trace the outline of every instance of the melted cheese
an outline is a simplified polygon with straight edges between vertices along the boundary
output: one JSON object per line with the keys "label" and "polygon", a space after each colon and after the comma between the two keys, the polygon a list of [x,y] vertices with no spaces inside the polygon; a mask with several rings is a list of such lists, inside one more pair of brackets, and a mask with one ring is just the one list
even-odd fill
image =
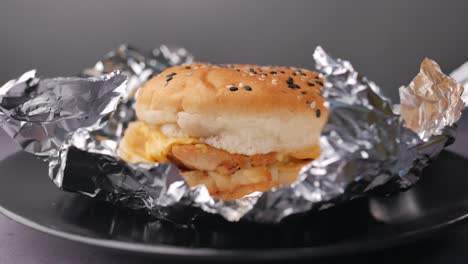
{"label": "melted cheese", "polygon": [[119,155],[125,160],[132,162],[165,162],[169,161],[167,157],[173,145],[178,144],[194,144],[200,142],[194,138],[169,138],[162,133],[157,129],[149,126],[142,122],[134,122],[127,128],[125,136],[120,145],[119,150]]}
{"label": "melted cheese", "polygon": [[152,160],[160,162],[165,162],[169,161],[167,157],[169,152],[170,152],[173,145],[178,144],[182,145],[198,143],[198,140],[194,138],[169,138],[157,130],[153,130],[148,136],[145,146],[146,152],[149,158]]}

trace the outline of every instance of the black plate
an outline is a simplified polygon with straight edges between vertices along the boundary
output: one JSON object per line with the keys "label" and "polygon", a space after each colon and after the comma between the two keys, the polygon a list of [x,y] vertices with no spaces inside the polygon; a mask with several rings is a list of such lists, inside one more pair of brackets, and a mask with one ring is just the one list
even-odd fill
{"label": "black plate", "polygon": [[236,223],[229,223],[217,216],[203,213],[196,210],[180,210],[180,222],[185,222],[190,215],[199,214],[190,226],[156,219],[144,212],[123,209],[79,195],[63,192],[57,189],[47,177],[47,165],[29,154],[17,153],[0,162],[0,212],[16,221],[38,230],[67,239],[93,245],[120,250],[170,257],[224,260],[291,259],[309,257],[322,257],[349,254],[391,247],[428,236],[467,218],[468,212],[468,179],[463,170],[468,160],[452,152],[443,152],[437,161],[425,170],[421,181],[411,190],[388,197],[368,200],[362,199],[318,213],[311,213],[291,218],[281,225],[262,225],[244,222]]}

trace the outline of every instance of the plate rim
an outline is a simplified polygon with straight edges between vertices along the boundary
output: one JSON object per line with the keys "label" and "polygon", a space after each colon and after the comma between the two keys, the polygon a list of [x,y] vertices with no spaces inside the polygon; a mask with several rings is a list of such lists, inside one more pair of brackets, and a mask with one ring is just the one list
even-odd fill
{"label": "plate rim", "polygon": [[0,213],[13,221],[40,232],[49,235],[77,243],[98,247],[110,250],[117,250],[123,252],[174,258],[193,258],[209,260],[271,260],[313,258],[327,258],[353,255],[361,253],[372,252],[388,248],[392,248],[406,245],[426,237],[430,237],[448,228],[452,228],[465,222],[468,222],[468,212],[462,213],[458,216],[446,221],[425,228],[408,231],[393,237],[385,239],[370,239],[363,242],[347,242],[336,245],[330,245],[315,247],[283,248],[265,249],[227,249],[205,248],[195,248],[167,245],[155,245],[136,242],[129,242],[85,236],[55,229],[41,224],[13,212],[0,204]]}

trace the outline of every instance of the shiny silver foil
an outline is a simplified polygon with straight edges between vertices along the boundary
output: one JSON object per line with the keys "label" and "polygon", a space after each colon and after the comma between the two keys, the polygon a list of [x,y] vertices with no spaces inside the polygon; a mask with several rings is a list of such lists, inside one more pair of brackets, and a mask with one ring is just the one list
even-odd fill
{"label": "shiny silver foil", "polygon": [[94,78],[84,78],[74,77],[68,78],[40,79],[36,77],[36,70],[30,70],[17,79],[8,82],[0,88],[0,105],[2,128],[26,151],[42,157],[49,157],[54,156],[67,140],[82,129],[95,129],[102,126],[106,119],[113,113],[125,91],[127,77],[115,72]]}
{"label": "shiny silver foil", "polygon": [[[134,95],[144,82],[167,67],[179,64],[192,62],[193,58],[185,49],[162,46],[150,53],[142,53],[123,44],[91,68],[84,71],[83,75],[92,77],[88,79],[78,78],[38,79],[30,72],[0,88],[0,116],[4,129],[27,151],[49,159],[50,169],[49,174],[57,186],[68,191],[77,192],[131,208],[150,210],[154,215],[164,218],[171,218],[171,208],[183,206],[194,206],[208,212],[221,215],[230,222],[245,219],[261,222],[278,222],[289,215],[315,209],[323,209],[361,196],[393,193],[412,186],[419,179],[419,173],[445,146],[453,141],[455,136],[453,124],[459,119],[463,104],[460,98],[463,88],[449,77],[443,74],[435,62],[428,60],[423,62],[420,74],[407,86],[400,89],[401,105],[395,107],[380,92],[378,86],[355,71],[349,62],[333,58],[318,46],[314,54],[317,69],[326,80],[324,94],[330,114],[320,139],[322,153],[320,157],[303,168],[296,183],[264,193],[255,193],[234,201],[224,201],[211,197],[204,186],[189,188],[180,176],[176,167],[169,163],[128,164],[117,156],[117,146],[128,123],[136,118],[133,109]],[[117,70],[122,73],[108,73]]]}
{"label": "shiny silver foil", "polygon": [[407,87],[400,87],[400,113],[405,121],[407,127],[418,133],[421,139],[426,140],[435,135],[441,134],[445,127],[454,123],[460,118],[461,112],[464,106],[464,102],[460,100],[460,96],[463,92],[463,87],[450,77],[443,74],[439,66],[432,60],[425,58],[422,63],[420,72]]}

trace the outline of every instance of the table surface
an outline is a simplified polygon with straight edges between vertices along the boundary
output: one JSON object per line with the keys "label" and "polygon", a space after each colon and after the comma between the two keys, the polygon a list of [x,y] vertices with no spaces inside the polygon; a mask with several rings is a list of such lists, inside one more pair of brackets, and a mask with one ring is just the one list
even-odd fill
{"label": "table surface", "polygon": [[[240,0],[234,1],[196,0],[191,1],[169,0],[154,1],[150,0],[84,0],[80,1],[64,0],[2,0],[0,4],[0,57],[0,84],[32,68],[37,68],[41,76],[63,76],[75,74],[84,68],[90,66],[104,54],[124,41],[146,49],[162,44],[182,45],[195,54],[198,60],[219,63],[250,63],[284,65],[308,67],[312,65],[311,53],[316,45],[322,45],[334,54],[351,60],[356,67],[379,84],[390,98],[396,99],[398,94],[396,87],[409,82],[416,73],[423,57],[428,56],[439,62],[446,73],[468,60],[467,1],[448,1],[430,0],[409,2],[405,0],[383,1],[364,0],[348,1],[331,0],[318,2],[302,0],[290,1],[273,0],[261,1]],[[0,264],[9,263],[33,264],[52,263],[155,263],[152,259],[110,251],[70,242],[31,230],[0,215]],[[442,263],[468,263],[468,224],[448,231],[443,236],[389,251],[355,257],[362,262],[378,262]],[[450,149],[468,157],[468,113],[460,123],[458,140]],[[0,131],[0,159],[19,149]]]}

